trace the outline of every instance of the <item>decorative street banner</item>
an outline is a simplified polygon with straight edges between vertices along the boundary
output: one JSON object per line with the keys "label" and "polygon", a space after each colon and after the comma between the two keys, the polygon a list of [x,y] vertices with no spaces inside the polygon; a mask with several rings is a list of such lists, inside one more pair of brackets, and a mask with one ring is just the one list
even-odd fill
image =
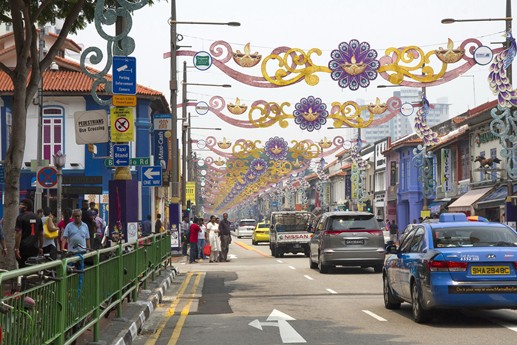
{"label": "decorative street banner", "polygon": [[449,149],[442,149],[441,152],[442,170],[441,175],[441,179],[442,187],[444,192],[448,192],[452,191],[451,178],[451,150]]}
{"label": "decorative street banner", "polygon": [[161,166],[162,170],[171,171],[172,169],[172,122],[172,118],[170,114],[155,114],[153,122],[154,134],[154,159],[155,164]]}
{"label": "decorative street banner", "polygon": [[109,141],[108,120],[108,116],[105,110],[94,110],[90,111],[79,111],[74,113],[75,130],[76,144],[80,145],[100,143],[105,143]]}
{"label": "decorative street banner", "polygon": [[110,108],[111,120],[111,141],[116,143],[117,142],[130,142],[134,141],[134,127],[133,112],[133,108],[123,107]]}

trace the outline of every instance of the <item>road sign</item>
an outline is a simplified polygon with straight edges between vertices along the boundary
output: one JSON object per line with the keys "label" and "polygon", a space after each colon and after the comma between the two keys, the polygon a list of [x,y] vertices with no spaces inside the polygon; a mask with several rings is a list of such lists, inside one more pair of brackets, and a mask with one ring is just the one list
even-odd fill
{"label": "road sign", "polygon": [[113,94],[125,94],[132,95],[136,94],[136,57],[117,56],[113,56],[113,65],[112,75],[113,79],[112,86]]}
{"label": "road sign", "polygon": [[[145,166],[150,164],[150,158],[148,157],[135,157],[129,159],[129,166]],[[104,160],[104,165],[107,167],[112,167],[116,166],[114,162],[114,159],[110,158]]]}
{"label": "road sign", "polygon": [[200,51],[195,54],[193,58],[193,63],[194,65],[197,69],[202,71],[206,70],[210,68],[212,64],[212,59],[211,55],[207,52],[203,51]]}
{"label": "road sign", "polygon": [[112,103],[114,106],[129,107],[135,107],[137,103],[137,99],[136,96],[132,95],[113,95],[112,99]]}
{"label": "road sign", "polygon": [[129,145],[125,144],[115,144],[117,145],[113,145],[113,156],[114,166],[128,166],[129,164]]}
{"label": "road sign", "polygon": [[53,167],[43,167],[39,169],[36,176],[37,178],[37,183],[40,187],[45,188],[52,188],[56,186],[57,184],[57,170]]}
{"label": "road sign", "polygon": [[162,170],[161,166],[144,166],[141,171],[142,181],[142,186],[151,187],[160,187],[162,184]]}
{"label": "road sign", "polygon": [[104,110],[93,110],[89,111],[78,111],[74,113],[75,133],[76,144],[81,145],[85,144],[104,143],[109,142],[108,119],[108,113]]}
{"label": "road sign", "polygon": [[122,107],[110,108],[111,120],[111,142],[130,142],[134,141],[134,135],[133,112],[133,108]]}

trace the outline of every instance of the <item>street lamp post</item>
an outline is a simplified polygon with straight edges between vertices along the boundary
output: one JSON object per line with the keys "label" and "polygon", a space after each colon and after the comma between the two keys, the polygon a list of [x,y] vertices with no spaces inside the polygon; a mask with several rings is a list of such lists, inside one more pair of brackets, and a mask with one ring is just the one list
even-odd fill
{"label": "street lamp post", "polygon": [[[239,22],[207,22],[177,21],[176,18],[176,0],[171,0],[171,16],[168,21],[170,28],[170,80],[169,84],[170,94],[170,104],[173,127],[172,130],[172,144],[173,158],[172,162],[171,187],[172,210],[170,211],[174,214],[174,218],[179,212],[179,194],[178,163],[178,139],[176,122],[177,124],[177,93],[178,89],[177,70],[177,52],[178,48],[177,41],[177,24],[211,25],[241,26]],[[171,219],[176,223],[176,218]],[[178,225],[181,219],[177,219]]]}
{"label": "street lamp post", "polygon": [[54,163],[54,164],[57,169],[57,212],[56,216],[58,221],[62,220],[61,219],[62,209],[62,170],[66,163],[66,154],[64,154],[60,149],[58,152],[53,155]]}

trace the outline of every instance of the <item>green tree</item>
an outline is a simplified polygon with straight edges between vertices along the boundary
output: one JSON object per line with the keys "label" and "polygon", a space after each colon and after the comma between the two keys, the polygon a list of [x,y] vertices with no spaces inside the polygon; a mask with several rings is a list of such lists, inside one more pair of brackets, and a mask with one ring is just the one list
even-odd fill
{"label": "green tree", "polygon": [[[26,142],[26,128],[27,110],[38,89],[38,83],[44,71],[48,69],[70,33],[74,33],[84,28],[94,20],[95,7],[98,0],[9,0],[0,2],[0,23],[9,23],[12,27],[15,41],[16,61],[14,68],[9,67],[0,61],[0,72],[8,75],[12,82],[14,87],[12,109],[12,123],[10,141],[4,161],[5,171],[4,196],[4,223],[3,227],[9,252],[7,260],[3,260],[0,264],[4,269],[13,269],[17,266],[13,255],[15,221],[18,214],[19,192],[19,183]],[[63,26],[56,41],[49,48],[44,58],[40,61],[38,46],[38,26],[46,24],[55,24],[57,20],[64,20]],[[112,8],[116,5],[116,0],[105,0],[105,9]]]}

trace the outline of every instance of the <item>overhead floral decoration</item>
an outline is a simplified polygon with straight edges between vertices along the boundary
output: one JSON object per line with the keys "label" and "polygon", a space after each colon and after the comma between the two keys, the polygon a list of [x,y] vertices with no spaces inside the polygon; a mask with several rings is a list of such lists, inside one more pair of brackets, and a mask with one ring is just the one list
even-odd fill
{"label": "overhead floral decoration", "polygon": [[302,130],[306,130],[310,132],[321,129],[321,126],[327,122],[328,111],[325,109],[327,108],[326,104],[322,103],[321,99],[312,96],[306,97],[308,98],[303,98],[295,105],[295,109],[293,113],[295,119],[295,123],[299,125]]}
{"label": "overhead floral decoration", "polygon": [[[417,45],[408,45],[401,47],[389,47],[381,53],[371,49],[369,43],[354,39],[341,43],[326,57],[319,48],[312,48],[306,51],[302,49],[283,46],[274,49],[268,54],[251,53],[251,43],[245,44],[243,53],[238,49],[234,52],[230,44],[224,41],[214,41],[210,47],[213,65],[235,80],[254,87],[269,88],[285,87],[302,81],[311,86],[317,85],[320,80],[318,73],[327,73],[338,82],[339,87],[355,90],[366,87],[378,76],[395,85],[421,88],[439,85],[455,79],[477,64],[473,57],[474,51],[483,44],[477,39],[469,38],[456,45],[448,38],[446,48],[439,46],[426,52]],[[246,74],[230,66],[233,62],[240,68],[247,68],[260,65],[261,75]],[[178,50],[177,56],[194,56],[196,51]],[[504,49],[498,48],[492,51],[496,54]],[[170,53],[165,53],[164,58],[170,57]]]}
{"label": "overhead floral decoration", "polygon": [[370,85],[370,81],[376,79],[378,74],[376,72],[380,65],[377,59],[377,51],[370,49],[370,45],[366,42],[359,43],[359,41],[354,39],[348,43],[344,42],[340,43],[338,49],[331,52],[331,59],[328,65],[331,71],[331,78],[336,81],[341,88],[350,88],[353,92],[360,87],[365,88]]}
{"label": "overhead floral decoration", "polygon": [[[353,101],[341,102],[337,101],[331,102],[329,106],[314,96],[303,98],[296,105],[292,113],[287,109],[292,104],[288,102],[278,103],[261,100],[254,101],[249,108],[247,121],[233,117],[243,114],[243,109],[248,109],[248,106],[244,104],[237,98],[235,103],[226,104],[225,100],[219,96],[213,96],[209,102],[209,110],[222,120],[232,125],[243,128],[266,128],[277,124],[282,128],[288,128],[290,119],[294,119],[301,129],[310,131],[321,128],[329,118],[333,121],[333,126],[337,128],[345,127],[362,128],[377,126],[386,122],[398,115],[402,104],[401,98],[391,96],[387,101],[382,101],[378,98],[372,103],[360,105]],[[231,116],[223,114],[225,108],[233,114]]]}
{"label": "overhead floral decoration", "polygon": [[265,154],[272,160],[281,160],[286,158],[289,149],[287,141],[282,138],[276,136],[267,140],[265,144],[264,149]]}

